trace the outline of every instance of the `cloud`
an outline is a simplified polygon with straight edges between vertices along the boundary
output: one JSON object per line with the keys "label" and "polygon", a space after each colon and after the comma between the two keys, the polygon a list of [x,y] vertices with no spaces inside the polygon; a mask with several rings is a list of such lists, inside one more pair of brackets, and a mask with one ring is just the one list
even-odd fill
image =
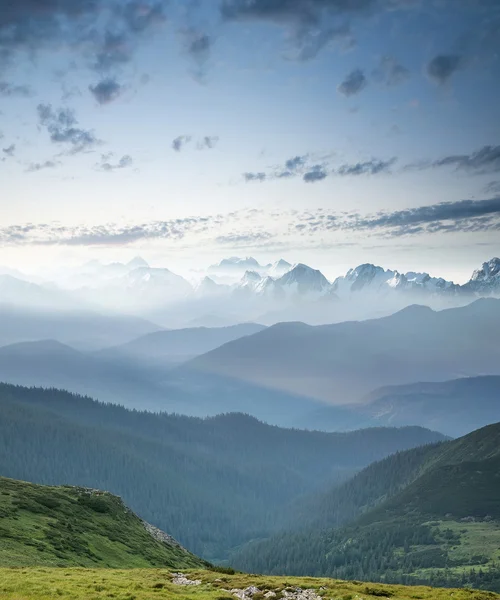
{"label": "cloud", "polygon": [[123,91],[124,86],[118,84],[116,80],[108,78],[101,81],[94,86],[89,86],[90,91],[98,103],[102,105],[110,103],[119,97]]}
{"label": "cloud", "polygon": [[[189,234],[200,234],[221,223],[219,217],[203,217],[199,216],[174,219],[167,221],[155,221],[130,225],[118,225],[113,223],[91,226],[63,226],[57,223],[36,225],[32,224],[22,225],[14,225],[0,228],[0,243],[7,244],[61,245],[66,246],[92,246],[101,245],[106,246],[130,244],[142,240],[162,239],[167,240],[180,240]],[[226,217],[227,222],[231,219]]]}
{"label": "cloud", "polygon": [[484,200],[464,200],[453,202],[445,202],[432,205],[391,212],[382,212],[372,217],[353,219],[349,227],[359,230],[388,230],[390,234],[395,236],[410,235],[420,233],[429,233],[459,231],[469,232],[474,231],[484,231],[490,229],[500,229],[500,196]]}
{"label": "cloud", "polygon": [[52,160],[48,160],[41,163],[31,163],[27,166],[26,171],[31,173],[36,172],[47,169],[52,169],[57,167],[62,163]]}
{"label": "cloud", "polygon": [[72,154],[88,150],[101,142],[92,131],[83,129],[77,127],[78,123],[74,111],[68,108],[53,109],[51,104],[39,104],[37,109],[40,126],[45,127],[50,135],[51,142],[59,144],[67,144],[72,147],[70,151]]}
{"label": "cloud", "polygon": [[3,149],[2,151],[5,156],[10,158],[11,157],[15,156],[16,146],[15,144],[12,144],[8,147]]}
{"label": "cloud", "polygon": [[174,150],[178,152],[180,152],[184,147],[186,145],[191,142],[192,138],[192,136],[188,135],[181,135],[179,136],[173,140],[171,145]]}
{"label": "cloud", "polygon": [[343,176],[351,175],[349,176],[367,175],[365,174],[374,175],[385,172],[390,172],[390,167],[396,162],[397,158],[392,158],[392,159],[385,161],[377,159],[371,159],[370,161],[360,162],[352,164],[345,164],[337,169],[336,174]]}
{"label": "cloud", "polygon": [[96,165],[96,168],[105,172],[111,172],[131,167],[133,164],[133,158],[129,155],[125,155],[121,157],[117,163],[111,163],[110,160],[113,154],[108,154],[106,155],[102,155],[101,162]]}
{"label": "cloud", "polygon": [[310,171],[306,172],[303,176],[303,180],[307,183],[312,183],[320,181],[326,178],[328,174],[326,170],[320,165],[314,165]]}
{"label": "cloud", "polygon": [[345,22],[346,18],[363,13],[376,4],[376,0],[223,0],[221,4],[221,15],[225,21],[266,21],[287,28],[289,32],[288,40],[296,50],[290,57],[296,60],[304,61],[312,59],[323,49],[332,44],[338,43],[343,48],[348,48],[353,46],[355,42],[351,32],[349,24]]}
{"label": "cloud", "polygon": [[106,72],[115,67],[128,63],[132,57],[132,48],[129,40],[126,34],[122,33],[117,33],[106,31],[104,34],[95,51],[95,60],[93,64],[93,68],[98,71]]}
{"label": "cloud", "polygon": [[495,182],[491,182],[484,188],[484,192],[488,194],[496,194],[500,195],[500,181],[493,181]]}
{"label": "cloud", "polygon": [[243,174],[243,177],[246,182],[261,182],[266,181],[267,177],[266,173],[262,172],[257,172],[255,173],[251,172],[247,172]]}
{"label": "cloud", "polygon": [[252,245],[267,241],[273,237],[271,233],[259,231],[260,232],[255,232],[235,233],[216,237],[215,242],[219,244],[227,244],[235,246],[242,245]]}
{"label": "cloud", "polygon": [[356,69],[347,75],[344,81],[337,86],[337,91],[346,97],[350,97],[359,93],[366,87],[367,83],[366,77],[361,69]]}
{"label": "cloud", "polygon": [[447,83],[455,72],[463,66],[464,62],[463,56],[455,55],[438,55],[429,62],[426,69],[429,78],[439,85],[443,85]]}
{"label": "cloud", "polygon": [[277,23],[287,23],[292,22],[302,25],[319,24],[325,10],[335,14],[344,13],[357,13],[373,6],[374,0],[223,0],[220,8],[223,18],[230,20],[256,20],[273,21]]}
{"label": "cloud", "polygon": [[[197,141],[196,146],[196,150],[201,150],[214,149],[219,141],[219,137],[214,135],[212,136],[204,136]],[[171,147],[176,151],[179,152],[184,149],[184,147],[190,143],[194,138],[190,135],[180,135],[172,141]]]}
{"label": "cloud", "polygon": [[[134,43],[155,25],[165,21],[165,2],[148,0],[124,0],[120,2],[110,2],[106,0],[22,0],[9,1],[2,0],[0,7],[0,54],[6,62],[11,62],[17,51],[27,51],[32,53],[45,48],[58,49],[62,47],[79,51],[90,51],[94,56],[94,67],[101,69],[106,69],[126,60],[133,50]],[[114,44],[121,39],[120,49]]]}
{"label": "cloud", "polygon": [[394,86],[402,83],[410,77],[410,71],[396,60],[393,56],[383,56],[380,60],[379,66],[373,73],[374,79],[387,86]]}
{"label": "cloud", "polygon": [[468,155],[451,155],[435,161],[431,163],[431,167],[455,166],[457,170],[462,170],[474,172],[481,174],[500,172],[500,146],[484,146],[483,148]]}
{"label": "cloud", "polygon": [[219,141],[219,137],[217,136],[204,136],[198,143],[197,145],[197,149],[200,150],[209,149],[213,149]]}
{"label": "cloud", "polygon": [[5,97],[23,97],[27,98],[33,96],[33,91],[29,86],[25,85],[18,85],[12,84],[5,82],[0,82],[0,96]]}
{"label": "cloud", "polygon": [[[397,159],[393,158],[386,160],[373,158],[368,161],[355,163],[346,163],[336,168],[332,165],[332,155],[324,156],[306,154],[295,156],[285,161],[284,165],[272,168],[267,172],[247,172],[242,175],[246,182],[253,182],[257,181],[261,182],[277,179],[290,179],[295,177],[302,176],[302,180],[307,183],[314,183],[322,180],[329,176],[346,176],[375,175],[383,173],[390,173],[390,169]],[[323,162],[317,162],[319,158]]]}
{"label": "cloud", "polygon": [[187,54],[195,63],[195,68],[192,73],[195,79],[199,81],[203,81],[206,75],[207,66],[214,42],[213,38],[207,33],[192,27],[179,30],[183,43],[184,49]]}

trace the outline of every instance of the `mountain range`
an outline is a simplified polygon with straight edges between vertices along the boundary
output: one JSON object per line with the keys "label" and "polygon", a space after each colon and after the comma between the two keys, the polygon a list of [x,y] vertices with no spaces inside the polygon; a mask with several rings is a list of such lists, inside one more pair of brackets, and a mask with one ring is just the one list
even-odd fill
{"label": "mountain range", "polygon": [[412,306],[385,318],[313,327],[302,323],[281,323],[268,328],[252,323],[226,328],[195,328],[151,333],[124,344],[99,351],[82,351],[53,340],[12,344],[0,348],[0,380],[13,384],[62,388],[128,407],[204,417],[227,412],[244,412],[272,424],[330,431],[342,431],[381,425],[421,425],[455,437],[500,419],[500,373],[500,299],[479,299],[468,306],[436,312],[423,306]]}
{"label": "mountain range", "polygon": [[301,263],[293,265],[282,259],[273,264],[261,265],[253,258],[230,258],[210,267],[191,281],[165,268],[152,267],[139,256],[128,263],[102,264],[94,260],[80,268],[53,273],[54,279],[40,284],[40,277],[19,279],[10,274],[0,275],[0,303],[23,307],[57,311],[74,309],[100,312],[109,311],[135,314],[169,328],[187,327],[195,322],[199,325],[223,324],[228,325],[244,322],[257,322],[269,325],[281,321],[298,320],[313,324],[319,324],[386,315],[413,303],[425,303],[437,309],[465,304],[476,297],[500,295],[500,259],[493,258],[474,271],[469,281],[462,285],[423,273],[412,272],[402,273],[370,264],[363,264],[330,282],[321,272]]}

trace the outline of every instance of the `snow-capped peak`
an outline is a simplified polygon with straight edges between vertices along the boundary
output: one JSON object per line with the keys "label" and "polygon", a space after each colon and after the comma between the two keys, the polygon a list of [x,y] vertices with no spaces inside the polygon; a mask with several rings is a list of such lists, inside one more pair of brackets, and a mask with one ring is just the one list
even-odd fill
{"label": "snow-capped peak", "polygon": [[140,256],[136,256],[130,261],[126,264],[126,267],[130,270],[143,267],[145,268],[149,268],[149,264],[141,257]]}
{"label": "snow-capped peak", "polygon": [[330,288],[330,284],[321,272],[301,263],[299,263],[277,280],[277,283],[284,288],[295,289],[299,294],[310,293],[322,293]]}
{"label": "snow-capped peak", "polygon": [[268,275],[274,278],[280,277],[289,271],[293,267],[290,263],[283,259],[280,259],[269,266],[267,270]]}
{"label": "snow-capped peak", "polygon": [[464,287],[473,291],[491,293],[500,293],[500,259],[495,257],[487,262],[483,263],[482,268],[474,271],[470,280]]}

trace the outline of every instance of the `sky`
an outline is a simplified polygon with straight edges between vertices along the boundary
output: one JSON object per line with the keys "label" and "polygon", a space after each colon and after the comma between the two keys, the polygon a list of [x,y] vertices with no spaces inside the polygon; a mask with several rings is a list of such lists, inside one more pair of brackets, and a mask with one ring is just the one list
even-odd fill
{"label": "sky", "polygon": [[498,0],[53,0],[0,0],[0,265],[34,270],[48,264],[72,264],[91,259],[126,260],[141,253],[151,264],[175,269],[201,268],[228,255],[253,256],[265,263],[283,257],[292,262],[307,262],[332,278],[366,261],[402,271],[418,270],[464,282],[481,263],[500,254],[500,5]]}

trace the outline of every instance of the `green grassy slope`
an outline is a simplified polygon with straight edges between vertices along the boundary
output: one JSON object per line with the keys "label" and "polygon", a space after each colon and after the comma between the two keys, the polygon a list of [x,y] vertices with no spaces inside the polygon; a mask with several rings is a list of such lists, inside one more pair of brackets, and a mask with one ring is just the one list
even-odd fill
{"label": "green grassy slope", "polygon": [[137,567],[198,568],[207,565],[203,561],[187,552],[172,539],[167,542],[156,539],[146,528],[142,520],[128,509],[119,498],[108,493],[77,487],[57,487],[41,486],[0,477],[0,566],[65,566],[125,568]]}
{"label": "green grassy slope", "polygon": [[465,585],[500,591],[500,423],[484,428],[457,440],[401,453],[368,467],[353,479],[322,498],[319,506],[324,509],[308,529],[294,533],[286,533],[262,542],[255,542],[242,549],[234,558],[234,564],[240,568],[272,573],[326,575],[345,578],[460,586]]}
{"label": "green grassy slope", "polygon": [[151,569],[112,570],[100,569],[33,569],[0,569],[0,600],[52,600],[56,598],[63,600],[107,600],[111,598],[118,600],[149,600],[153,599],[184,600],[234,600],[231,590],[235,589],[242,590],[254,585],[259,591],[252,596],[256,600],[263,600],[266,593],[274,592],[273,600],[281,600],[287,596],[293,599],[296,588],[313,592],[302,597],[324,600],[376,600],[380,599],[405,600],[463,600],[499,600],[500,596],[491,592],[461,589],[454,590],[426,587],[407,587],[399,585],[385,585],[315,578],[275,577],[241,574],[227,575],[209,571],[183,571],[192,580],[199,580],[201,585],[181,586],[172,584],[172,574],[167,570]]}

